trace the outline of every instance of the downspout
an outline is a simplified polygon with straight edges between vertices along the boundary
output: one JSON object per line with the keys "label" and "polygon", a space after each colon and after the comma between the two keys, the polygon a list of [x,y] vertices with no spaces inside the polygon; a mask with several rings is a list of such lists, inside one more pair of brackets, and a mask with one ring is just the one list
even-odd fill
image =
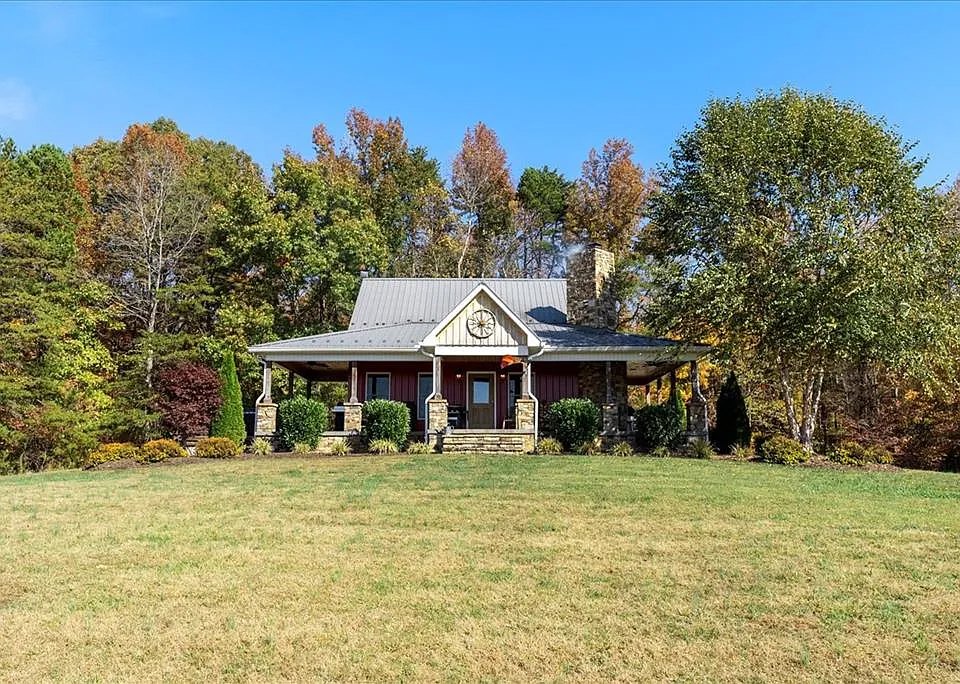
{"label": "downspout", "polygon": [[[528,388],[530,397],[534,400],[535,409],[534,420],[534,445],[539,439],[539,400],[533,392],[533,370],[530,364],[529,369],[530,379]],[[537,358],[543,354],[545,349],[542,345],[540,349],[536,354],[527,357],[527,363],[532,364],[533,359]]]}
{"label": "downspout", "polygon": [[[435,385],[432,391],[425,400],[424,409],[424,442],[428,441],[429,407],[429,402],[437,396],[437,389]],[[425,351],[421,346],[417,351],[431,359],[431,378],[436,380],[435,365],[435,354]]]}

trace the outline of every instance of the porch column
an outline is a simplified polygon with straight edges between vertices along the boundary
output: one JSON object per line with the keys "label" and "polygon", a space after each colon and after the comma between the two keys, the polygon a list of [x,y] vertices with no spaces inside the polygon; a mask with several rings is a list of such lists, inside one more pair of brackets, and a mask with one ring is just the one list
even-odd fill
{"label": "porch column", "polygon": [[272,399],[272,361],[267,360],[263,361],[262,393],[256,404],[255,427],[254,431],[255,437],[262,437],[269,440],[273,439],[276,433],[277,415],[277,406]]}
{"label": "porch column", "polygon": [[707,402],[701,390],[697,360],[689,363],[691,386],[691,397],[687,404],[687,441],[708,440],[708,425]]}
{"label": "porch column", "polygon": [[605,401],[601,408],[602,418],[602,434],[605,436],[612,436],[620,433],[619,424],[619,407],[614,397],[613,387],[611,362],[607,361],[605,364]]}
{"label": "porch column", "polygon": [[358,373],[357,366],[355,361],[351,361],[349,365],[350,369],[349,396],[348,400],[344,405],[344,431],[354,433],[359,433],[362,427],[362,405],[359,401],[358,397],[357,384]]}

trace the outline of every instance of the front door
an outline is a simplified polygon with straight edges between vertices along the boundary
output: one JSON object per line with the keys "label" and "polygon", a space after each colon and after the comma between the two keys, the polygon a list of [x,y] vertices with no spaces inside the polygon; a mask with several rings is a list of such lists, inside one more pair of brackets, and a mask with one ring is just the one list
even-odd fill
{"label": "front door", "polygon": [[495,373],[468,373],[468,414],[467,419],[468,427],[472,429],[490,429],[494,428],[495,394]]}

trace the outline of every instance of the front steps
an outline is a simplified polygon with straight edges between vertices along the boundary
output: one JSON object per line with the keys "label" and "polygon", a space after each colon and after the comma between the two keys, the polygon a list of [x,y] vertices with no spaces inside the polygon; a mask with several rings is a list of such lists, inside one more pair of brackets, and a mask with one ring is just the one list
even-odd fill
{"label": "front steps", "polygon": [[516,430],[456,429],[440,436],[440,451],[444,453],[524,453],[533,449],[533,431]]}

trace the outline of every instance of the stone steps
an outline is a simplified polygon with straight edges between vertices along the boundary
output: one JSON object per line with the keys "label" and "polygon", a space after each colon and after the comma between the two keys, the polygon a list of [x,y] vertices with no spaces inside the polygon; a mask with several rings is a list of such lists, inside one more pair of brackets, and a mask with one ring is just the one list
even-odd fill
{"label": "stone steps", "polygon": [[523,453],[525,449],[525,439],[529,436],[522,432],[468,430],[460,431],[456,430],[442,436],[441,451],[445,453]]}

